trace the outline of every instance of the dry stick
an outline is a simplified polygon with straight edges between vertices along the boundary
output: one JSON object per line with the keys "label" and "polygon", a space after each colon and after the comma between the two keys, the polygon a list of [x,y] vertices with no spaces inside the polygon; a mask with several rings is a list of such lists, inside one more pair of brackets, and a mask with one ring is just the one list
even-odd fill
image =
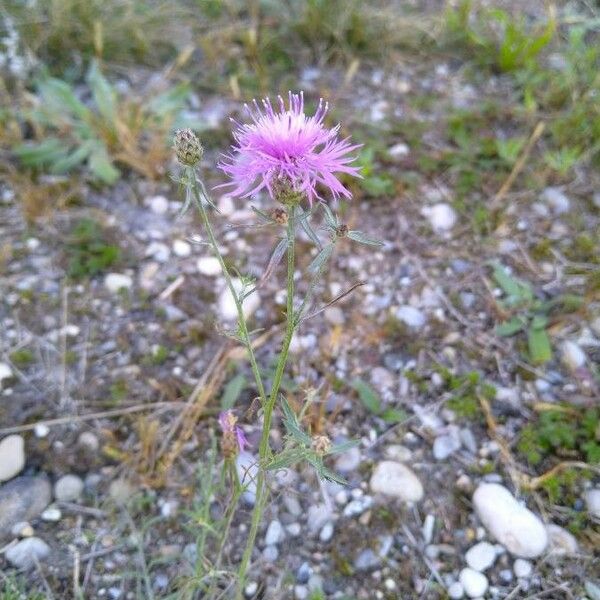
{"label": "dry stick", "polygon": [[516,162],[511,172],[490,204],[490,209],[495,210],[499,208],[500,204],[509,191],[517,177],[523,169],[534,146],[543,133],[545,128],[545,124],[542,120],[536,126],[532,134],[526,144],[520,156]]}

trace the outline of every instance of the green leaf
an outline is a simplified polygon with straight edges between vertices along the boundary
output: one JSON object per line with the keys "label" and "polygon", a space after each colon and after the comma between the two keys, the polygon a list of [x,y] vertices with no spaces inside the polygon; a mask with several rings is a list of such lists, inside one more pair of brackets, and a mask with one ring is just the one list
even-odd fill
{"label": "green leaf", "polygon": [[51,164],[65,157],[67,153],[64,142],[56,138],[48,138],[39,143],[24,143],[13,149],[14,153],[24,166],[31,167],[39,167]]}
{"label": "green leaf", "polygon": [[342,485],[347,485],[347,481],[343,478],[325,467],[323,463],[322,457],[319,456],[313,453],[308,453],[306,459],[315,469],[320,479],[324,479]]}
{"label": "green leaf", "polygon": [[548,323],[548,319],[545,315],[541,314],[535,314],[531,321],[530,327],[533,329],[541,329],[546,328]]}
{"label": "green leaf", "polygon": [[352,384],[352,386],[358,394],[363,405],[371,412],[377,415],[381,414],[381,399],[377,393],[369,384],[357,378]]}
{"label": "green leaf", "polygon": [[547,333],[545,329],[536,329],[531,326],[528,330],[528,347],[531,361],[535,364],[542,364],[552,359],[552,351],[550,341]]}
{"label": "green leaf", "polygon": [[496,326],[496,334],[502,337],[509,337],[517,333],[522,330],[526,326],[525,320],[521,317],[514,317],[509,320],[502,323]]}
{"label": "green leaf", "polygon": [[338,444],[332,447],[327,454],[327,455],[343,453],[360,444],[360,440],[351,440]]}
{"label": "green leaf", "polygon": [[333,253],[334,243],[330,243],[323,247],[312,262],[310,264],[308,268],[309,272],[313,274],[317,274],[329,259]]}
{"label": "green leaf", "polygon": [[102,182],[110,185],[115,183],[120,176],[120,172],[113,164],[106,150],[103,145],[98,144],[91,153],[88,161],[88,165],[93,175]]}
{"label": "green leaf", "polygon": [[298,421],[297,417],[289,405],[286,398],[282,395],[280,399],[284,416],[284,425],[288,434],[298,442],[306,446],[310,446],[312,441],[309,435],[302,430]]}
{"label": "green leaf", "polygon": [[493,276],[497,283],[508,297],[510,304],[528,302],[533,299],[533,292],[531,288],[528,284],[517,279],[508,274],[508,273],[502,265],[498,263],[493,263]]}
{"label": "green leaf", "polygon": [[408,416],[403,410],[394,408],[387,408],[382,412],[380,416],[385,422],[394,424],[402,422],[406,420]]}
{"label": "green leaf", "polygon": [[165,118],[179,112],[183,109],[190,94],[190,85],[183,83],[172,88],[165,92],[154,97],[148,104],[148,109],[159,117]]}
{"label": "green leaf", "polygon": [[54,78],[45,78],[38,85],[38,91],[44,103],[43,109],[52,113],[60,117],[69,116],[69,114],[83,120],[88,120],[91,115],[91,111],[76,96],[71,86],[62,80]]}
{"label": "green leaf", "polygon": [[96,105],[100,113],[109,124],[114,124],[117,116],[117,96],[114,89],[100,71],[97,60],[93,60],[87,75],[87,81],[92,93]]}
{"label": "green leaf", "polygon": [[383,242],[369,237],[363,233],[359,231],[352,230],[348,232],[347,237],[352,240],[366,245],[377,246],[384,246]]}
{"label": "green leaf", "polygon": [[86,142],[69,154],[52,162],[51,169],[50,169],[52,173],[61,174],[69,172],[70,170],[84,162],[88,157],[93,148],[93,144]]}
{"label": "green leaf", "polygon": [[300,462],[306,458],[307,454],[307,450],[303,448],[292,448],[290,449],[286,449],[273,457],[273,458],[266,467],[267,470],[276,470],[290,467]]}
{"label": "green leaf", "polygon": [[245,388],[247,384],[247,379],[241,372],[228,382],[223,392],[220,403],[222,410],[227,410],[232,408],[237,401],[241,393]]}

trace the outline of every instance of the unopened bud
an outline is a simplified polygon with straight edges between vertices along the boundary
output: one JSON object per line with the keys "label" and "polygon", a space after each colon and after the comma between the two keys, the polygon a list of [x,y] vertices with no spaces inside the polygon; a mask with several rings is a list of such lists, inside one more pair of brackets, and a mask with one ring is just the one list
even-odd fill
{"label": "unopened bud", "polygon": [[341,238],[346,237],[349,231],[348,225],[344,224],[340,224],[336,230],[336,235]]}
{"label": "unopened bud", "polygon": [[328,436],[324,435],[317,435],[312,438],[311,447],[317,454],[322,455],[328,453],[331,448],[332,443]]}
{"label": "unopened bud", "polygon": [[191,129],[179,129],[174,136],[174,149],[179,163],[185,166],[193,167],[201,160],[203,153],[203,148],[198,138]]}
{"label": "unopened bud", "polygon": [[281,225],[286,225],[288,221],[288,216],[286,211],[282,208],[275,208],[271,213],[271,218],[277,223]]}

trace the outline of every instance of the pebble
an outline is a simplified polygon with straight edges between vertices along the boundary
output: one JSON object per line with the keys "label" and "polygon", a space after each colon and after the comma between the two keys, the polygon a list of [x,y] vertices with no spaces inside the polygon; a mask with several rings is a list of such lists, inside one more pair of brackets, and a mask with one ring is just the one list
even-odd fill
{"label": "pebble", "polygon": [[11,367],[8,364],[4,363],[0,363],[0,385],[2,384],[3,380],[12,378],[13,374]]}
{"label": "pebble", "polygon": [[453,600],[460,600],[464,595],[464,590],[463,585],[459,582],[454,582],[447,588],[448,596]]}
{"label": "pebble", "polygon": [[486,576],[479,572],[470,568],[464,568],[460,573],[459,580],[462,585],[467,596],[471,598],[478,598],[483,596],[488,587],[488,581]]}
{"label": "pebble", "polygon": [[400,158],[408,155],[410,150],[408,145],[404,143],[400,142],[388,148],[388,152],[391,157],[396,158]]}
{"label": "pebble", "polygon": [[88,450],[93,453],[98,451],[99,447],[99,441],[96,435],[89,431],[84,431],[79,435],[78,440],[78,445]]}
{"label": "pebble", "polygon": [[[218,301],[218,311],[222,319],[226,321],[232,321],[237,319],[237,310],[234,298],[226,285],[220,295]],[[249,318],[260,306],[260,295],[255,291],[244,299],[242,306],[245,318]],[[239,292],[242,288],[241,281],[237,278],[232,280],[233,285],[235,290]]]}
{"label": "pebble", "polygon": [[238,454],[236,458],[236,468],[241,485],[246,489],[243,493],[243,498],[246,503],[251,506],[254,506],[256,495],[256,479],[258,475],[258,467],[257,462],[254,456],[248,452],[244,451]]}
{"label": "pebble", "polygon": [[385,448],[384,453],[385,457],[391,460],[399,462],[409,462],[412,458],[412,451],[408,448],[406,446],[393,444],[395,445],[390,445]]}
{"label": "pebble", "polygon": [[79,500],[82,494],[84,487],[84,483],[81,478],[76,475],[68,474],[57,480],[54,486],[54,495],[57,501],[62,502],[73,502]]}
{"label": "pebble", "polygon": [[205,276],[210,277],[215,277],[221,273],[221,269],[220,264],[217,258],[210,256],[199,258],[196,264],[197,269],[199,273]]}
{"label": "pebble", "polygon": [[296,585],[294,588],[294,596],[295,600],[305,600],[308,598],[309,592],[308,588],[302,585]]}
{"label": "pebble", "polygon": [[430,544],[433,538],[433,534],[435,525],[435,517],[431,514],[427,514],[422,527],[422,533],[424,540],[425,544]]}
{"label": "pebble", "polygon": [[185,258],[190,256],[192,252],[192,248],[189,242],[179,239],[174,240],[172,245],[173,253],[177,256],[181,258]]}
{"label": "pebble", "polygon": [[452,432],[447,434],[441,435],[435,438],[433,446],[433,455],[436,460],[444,460],[460,449],[461,445],[460,434],[458,428],[453,428]]}
{"label": "pebble", "polygon": [[569,532],[563,528],[555,524],[548,524],[546,528],[549,538],[549,545],[552,552],[556,554],[569,555],[577,554],[579,550],[576,538]]}
{"label": "pebble", "polygon": [[301,565],[298,569],[296,575],[296,579],[298,583],[303,584],[307,583],[312,573],[312,568],[309,563],[305,561]]}
{"label": "pebble", "polygon": [[473,497],[474,508],[480,520],[493,537],[509,551],[516,556],[526,558],[534,558],[542,554],[548,545],[548,535],[542,521],[531,511],[517,502],[513,495],[502,485],[495,483],[482,483],[475,491]]}
{"label": "pebble", "polygon": [[109,495],[116,504],[121,505],[126,505],[134,494],[135,490],[134,486],[126,479],[116,479],[109,484]]}
{"label": "pebble", "polygon": [[408,326],[414,329],[419,329],[423,327],[426,322],[426,315],[418,309],[409,305],[404,305],[397,308],[395,315],[397,318]]}
{"label": "pebble", "polygon": [[300,535],[301,531],[301,526],[298,522],[293,522],[286,526],[286,530],[291,537],[296,537]]}
{"label": "pebble", "polygon": [[541,197],[543,201],[547,203],[556,215],[567,213],[570,209],[570,200],[560,189],[553,187],[547,187],[542,193]]}
{"label": "pebble", "polygon": [[164,215],[168,210],[169,206],[169,202],[167,198],[158,194],[157,196],[146,198],[145,203],[150,209],[154,213],[160,215]]}
{"label": "pebble", "polygon": [[0,482],[10,480],[21,472],[25,465],[25,455],[24,440],[22,436],[14,434],[3,438],[0,442]]}
{"label": "pebble", "polygon": [[35,567],[36,563],[41,561],[48,556],[50,552],[50,548],[44,541],[37,537],[30,537],[20,541],[16,544],[8,548],[5,553],[6,558],[10,564],[17,568],[24,569],[30,569]]}
{"label": "pebble", "polygon": [[353,517],[361,515],[372,506],[373,500],[371,496],[366,495],[361,497],[356,498],[351,501],[344,507],[343,514],[344,517]]}
{"label": "pebble", "polygon": [[11,535],[19,537],[30,537],[34,535],[34,531],[32,527],[29,522],[25,521],[21,521],[14,524],[11,529]]}
{"label": "pebble", "polygon": [[279,520],[272,520],[269,524],[265,536],[265,545],[269,546],[278,544],[283,541],[285,537],[285,533],[282,525]]}
{"label": "pebble", "polygon": [[42,520],[49,522],[57,522],[61,520],[62,514],[59,508],[55,505],[51,505],[42,512],[41,515]]}
{"label": "pebble", "polygon": [[465,555],[465,559],[469,567],[477,571],[482,572],[492,566],[496,558],[496,550],[494,546],[487,542],[480,542],[469,549]]}
{"label": "pebble", "polygon": [[164,243],[155,241],[149,244],[146,249],[145,254],[146,257],[151,257],[160,263],[165,263],[169,260],[171,253],[170,248]]}
{"label": "pebble", "polygon": [[577,343],[568,340],[562,343],[562,359],[564,364],[573,371],[585,365],[586,361],[586,354]]}
{"label": "pebble", "polygon": [[35,425],[34,430],[34,434],[38,439],[42,439],[48,436],[50,429],[46,424],[42,423],[39,423]]}
{"label": "pebble", "polygon": [[382,461],[375,468],[370,480],[370,487],[373,492],[376,493],[398,498],[406,502],[418,502],[423,498],[424,492],[423,487],[419,479],[413,471],[403,464],[393,461]]}
{"label": "pebble", "polygon": [[263,558],[268,562],[272,563],[277,560],[279,556],[279,552],[276,546],[272,545],[269,545],[264,548],[263,553]]}
{"label": "pebble", "polygon": [[448,204],[444,203],[439,203],[429,207],[427,206],[420,211],[429,220],[434,232],[440,233],[452,229],[456,223],[457,217],[455,210]]}
{"label": "pebble", "polygon": [[254,596],[258,590],[258,584],[255,582],[250,582],[245,586],[244,591],[244,595],[248,598],[250,598]]}
{"label": "pebble", "polygon": [[585,495],[585,500],[588,512],[593,516],[600,519],[600,488],[593,488],[595,489],[588,490]]}
{"label": "pebble", "polygon": [[533,569],[532,565],[529,561],[519,558],[514,561],[513,569],[514,573],[517,578],[526,578],[530,576]]}
{"label": "pebble", "polygon": [[328,522],[321,530],[319,537],[320,541],[324,543],[328,542],[332,539],[334,531],[334,527],[332,523]]}
{"label": "pebble", "polygon": [[359,467],[361,460],[361,454],[360,450],[356,445],[345,452],[341,453],[337,458],[335,462],[335,471],[342,473],[349,473],[355,471]]}
{"label": "pebble", "polygon": [[112,293],[118,293],[122,289],[130,289],[133,284],[133,280],[129,275],[118,273],[110,273],[106,275],[104,280],[104,284],[108,291]]}
{"label": "pebble", "polygon": [[7,531],[16,523],[35,519],[47,507],[51,500],[51,486],[47,478],[43,476],[34,477],[28,476],[22,476],[0,486],[0,532]]}
{"label": "pebble", "polygon": [[324,314],[325,319],[332,325],[343,325],[346,319],[343,311],[340,307],[336,306],[332,306],[325,309]]}

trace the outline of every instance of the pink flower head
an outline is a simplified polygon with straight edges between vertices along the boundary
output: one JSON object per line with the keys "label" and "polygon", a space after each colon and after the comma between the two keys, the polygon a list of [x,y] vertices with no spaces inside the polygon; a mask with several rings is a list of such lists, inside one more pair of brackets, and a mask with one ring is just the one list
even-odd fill
{"label": "pink flower head", "polygon": [[262,100],[262,109],[254,99],[253,107],[245,106],[253,122],[246,124],[240,124],[234,121],[236,128],[233,134],[236,142],[231,152],[218,166],[230,177],[231,182],[224,185],[233,187],[231,194],[238,197],[249,197],[266,188],[271,198],[275,199],[273,184],[279,179],[290,181],[295,191],[303,193],[311,204],[316,199],[321,199],[317,190],[318,184],[329,191],[336,200],[341,197],[351,198],[351,194],[336,177],[335,173],[344,173],[360,178],[359,169],[349,165],[356,159],[350,153],[361,146],[349,143],[349,138],[341,139],[337,138],[340,125],[328,129],[323,123],[329,105],[320,100],[316,113],[310,117],[305,114],[303,93],[293,95],[290,91],[287,109],[283,99],[279,96],[279,111],[274,110],[269,99]]}
{"label": "pink flower head", "polygon": [[237,424],[237,419],[232,410],[227,410],[220,413],[218,420],[224,435],[229,436],[235,435],[240,452],[243,451],[249,444],[242,429]]}

